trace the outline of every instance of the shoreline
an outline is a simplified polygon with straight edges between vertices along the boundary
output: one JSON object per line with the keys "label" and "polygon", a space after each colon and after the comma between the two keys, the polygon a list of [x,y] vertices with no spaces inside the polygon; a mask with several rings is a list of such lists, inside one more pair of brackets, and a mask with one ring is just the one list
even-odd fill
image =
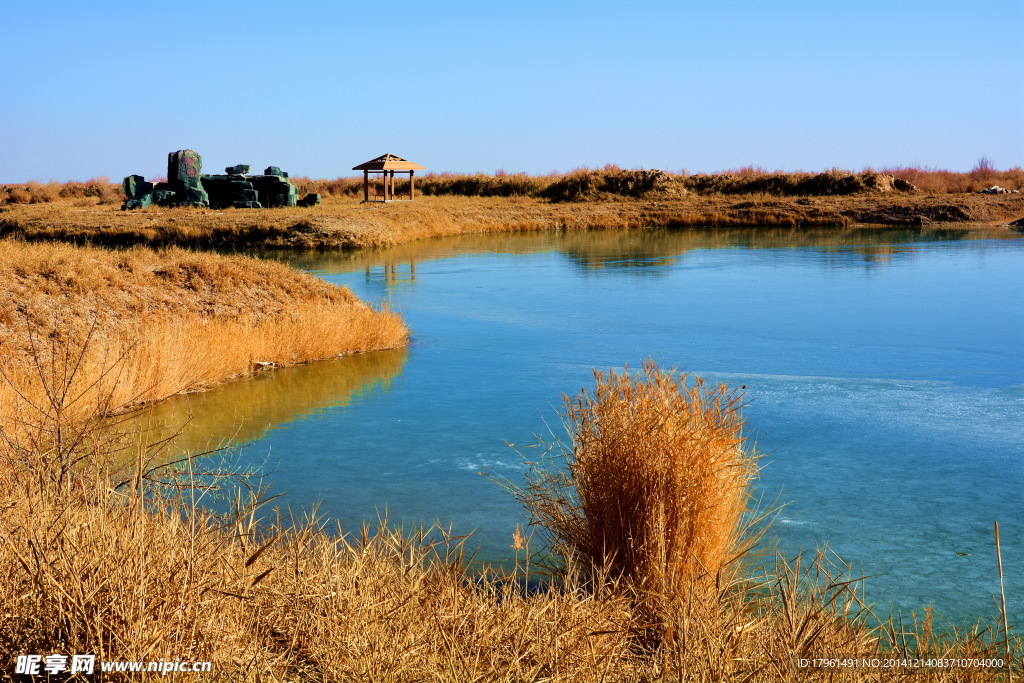
{"label": "shoreline", "polygon": [[[90,438],[53,456],[46,439],[26,439],[0,503],[5,510],[0,565],[9,568],[0,593],[12,606],[3,623],[11,636],[3,652],[10,662],[23,651],[94,651],[96,642],[116,643],[119,658],[212,661],[231,679],[367,677],[376,678],[439,678],[457,664],[460,677],[532,680],[545,668],[568,680],[589,681],[594,670],[614,679],[686,677],[772,681],[787,674],[800,675],[796,657],[813,652],[858,652],[868,659],[1003,662],[996,630],[947,633],[933,627],[931,614],[873,624],[853,576],[821,555],[807,560],[782,560],[764,571],[732,561],[715,572],[660,572],[672,579],[651,596],[645,576],[602,586],[570,578],[547,589],[531,585],[531,550],[516,530],[512,572],[476,575],[466,560],[464,541],[439,527],[410,532],[386,526],[341,540],[329,534],[315,512],[291,526],[290,516],[261,526],[254,511],[273,498],[251,488],[252,500],[224,519],[199,507],[196,495],[159,498],[165,486],[195,486],[194,480],[150,478],[141,465],[126,478],[115,457],[120,443],[114,434],[93,451]],[[288,348],[304,335],[317,344],[336,323],[310,327],[335,299],[343,311],[362,310],[361,302],[312,276],[263,261],[170,249],[113,250],[0,241],[11,263],[6,290],[15,298],[38,290],[46,295],[32,298],[42,320],[57,312],[72,320],[94,309],[111,313],[135,337],[154,339],[153,321],[183,314],[200,324],[155,335],[167,341],[192,337],[166,354],[161,342],[131,363],[133,368],[166,368],[171,360],[188,364],[259,328],[269,340],[284,336]],[[360,235],[394,239],[383,247],[446,233],[414,224],[399,232],[372,232],[386,224],[441,213],[431,206],[387,205]],[[50,410],[55,417],[42,428],[89,434],[91,417]],[[37,337],[71,341],[70,359],[90,340],[89,329],[67,336],[55,317],[52,329],[40,329]],[[987,664],[967,670],[963,680],[993,680],[1002,668]],[[55,587],[79,600],[48,609]],[[729,529],[718,529],[729,553],[742,550]],[[726,489],[727,500],[744,500],[741,480]],[[102,378],[110,364],[102,352],[91,365]],[[135,490],[109,490],[110,481],[139,482]],[[813,641],[793,645],[795,630],[813,632]],[[248,220],[257,212],[233,211],[214,216]],[[16,442],[0,443],[0,456],[11,460]],[[720,482],[714,472],[698,474],[697,482]],[[863,671],[850,671],[847,680],[869,680]],[[193,210],[175,210],[170,217],[203,214]],[[508,231],[510,223],[495,222],[491,232]],[[477,203],[479,227],[490,219]],[[148,303],[139,310],[121,293]],[[150,387],[152,377],[141,377],[136,390]],[[247,358],[269,358],[272,346]],[[962,223],[938,223],[940,229],[963,227]],[[223,317],[226,328],[206,330]],[[27,366],[42,360],[26,352]],[[883,642],[889,632],[905,639]],[[618,409],[632,414],[630,399]],[[89,402],[102,410],[105,397]]]}
{"label": "shoreline", "polygon": [[390,246],[429,237],[475,233],[656,227],[724,228],[733,227],[816,228],[828,227],[1003,228],[1024,216],[1024,196],[1014,195],[864,193],[841,196],[785,197],[765,195],[690,195],[679,198],[658,198],[556,202],[523,197],[420,197],[411,203],[365,204],[356,199],[329,196],[318,208],[236,209],[220,210],[154,207],[136,211],[122,211],[112,204],[83,208],[57,203],[0,206],[0,236],[29,241],[56,241],[117,247],[142,245],[153,247],[176,246],[200,249],[249,248],[310,249],[327,250]]}
{"label": "shoreline", "polygon": [[269,368],[407,345],[408,331],[399,314],[371,307],[348,290],[284,265],[248,257],[198,253],[173,248],[157,251],[145,248],[117,251],[63,244],[34,244],[5,240],[0,245],[0,349],[0,428],[13,433],[50,413],[48,406],[65,390],[79,392],[68,406],[103,417],[182,393],[199,391]]}

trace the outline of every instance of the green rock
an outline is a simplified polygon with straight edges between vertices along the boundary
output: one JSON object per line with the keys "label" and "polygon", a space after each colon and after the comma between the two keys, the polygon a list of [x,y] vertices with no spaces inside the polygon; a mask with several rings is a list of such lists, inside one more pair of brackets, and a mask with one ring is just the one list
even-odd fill
{"label": "green rock", "polygon": [[124,178],[122,186],[126,196],[132,199],[136,199],[149,194],[153,191],[153,184],[145,181],[144,177],[140,175],[132,175]]}
{"label": "green rock", "polygon": [[209,198],[207,193],[200,187],[187,186],[179,196],[180,204],[184,206],[189,206],[205,208],[209,206]]}
{"label": "green rock", "polygon": [[126,200],[122,206],[122,210],[129,210],[146,208],[152,204],[153,198],[153,194],[145,194],[137,198],[130,198]]}
{"label": "green rock", "polygon": [[174,206],[177,202],[177,193],[172,190],[162,189],[157,189],[152,193],[153,201],[160,206]]}
{"label": "green rock", "polygon": [[201,176],[202,160],[200,155],[193,150],[187,149],[174,152],[168,154],[168,182],[174,183],[179,182],[187,186],[201,186]]}
{"label": "green rock", "polygon": [[[202,158],[195,150],[187,149],[169,153],[167,181],[155,185],[146,182],[142,176],[135,175],[124,178],[123,187],[128,200],[122,208],[139,208],[153,202],[163,206],[188,206],[222,208],[232,207],[241,208],[290,207],[299,205],[297,188],[288,180],[289,174],[275,166],[267,167],[263,175],[248,175],[251,166],[243,164],[226,167],[226,175],[202,175]],[[319,204],[319,195],[308,195],[306,206]]]}
{"label": "green rock", "polygon": [[250,176],[249,179],[258,193],[261,204],[266,207],[295,206],[298,196],[297,189],[283,176],[267,174],[260,176]]}
{"label": "green rock", "polygon": [[202,160],[200,155],[192,149],[175,151],[168,155],[168,182],[177,193],[176,203],[184,206],[209,207],[209,197],[202,184]]}

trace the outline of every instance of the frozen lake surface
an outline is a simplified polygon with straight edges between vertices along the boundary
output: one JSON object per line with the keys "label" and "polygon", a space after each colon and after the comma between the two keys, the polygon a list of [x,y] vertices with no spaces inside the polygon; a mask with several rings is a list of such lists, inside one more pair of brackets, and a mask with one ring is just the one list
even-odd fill
{"label": "frozen lake surface", "polygon": [[790,503],[775,530],[787,555],[825,542],[866,579],[867,597],[885,613],[890,605],[908,612],[930,604],[953,621],[995,615],[998,589],[992,522],[1000,521],[1011,620],[1024,618],[1024,240],[1010,233],[860,229],[856,230],[645,230],[464,236],[346,254],[280,256],[373,302],[385,300],[402,312],[414,334],[409,351],[367,355],[288,369],[190,399],[204,435],[227,436],[256,441],[242,451],[245,462],[264,463],[268,482],[294,510],[313,506],[350,529],[387,511],[392,521],[410,524],[440,522],[460,533],[472,531],[482,559],[509,559],[512,531],[524,518],[512,497],[482,473],[518,480],[524,459],[505,442],[526,446],[550,429],[558,434],[561,396],[592,385],[592,369],[636,367],[646,358],[736,386],[746,385],[748,431],[765,454],[759,493]]}

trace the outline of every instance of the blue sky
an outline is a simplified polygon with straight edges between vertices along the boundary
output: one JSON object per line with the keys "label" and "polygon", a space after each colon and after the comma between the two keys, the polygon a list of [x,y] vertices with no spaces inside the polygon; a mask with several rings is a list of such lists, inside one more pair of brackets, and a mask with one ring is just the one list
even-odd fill
{"label": "blue sky", "polygon": [[332,178],[352,174],[351,166],[385,152],[397,153],[434,171],[543,173],[603,164],[707,172],[750,165],[789,171],[911,164],[968,171],[983,154],[1000,169],[1024,164],[1024,60],[1020,53],[1024,8],[1022,0],[843,1],[515,2],[262,2],[0,2],[0,58],[5,67],[0,93],[0,182],[84,180],[92,176],[163,175],[168,151],[192,147],[203,155],[205,172],[221,172],[227,164],[278,165],[293,174]]}

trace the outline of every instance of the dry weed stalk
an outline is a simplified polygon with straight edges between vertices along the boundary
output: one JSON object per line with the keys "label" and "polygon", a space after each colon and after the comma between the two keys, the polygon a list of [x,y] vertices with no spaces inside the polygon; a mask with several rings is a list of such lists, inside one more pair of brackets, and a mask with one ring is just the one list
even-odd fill
{"label": "dry weed stalk", "polygon": [[674,614],[717,613],[740,580],[737,561],[750,547],[744,516],[748,509],[750,483],[756,474],[756,456],[743,448],[741,396],[723,386],[709,387],[703,380],[660,369],[648,360],[639,375],[595,372],[596,388],[566,399],[563,415],[572,444],[564,470],[542,465],[533,469],[526,489],[512,489],[528,509],[554,554],[567,566],[581,572],[595,590],[627,591],[640,622],[641,640],[649,644],[675,638]]}

